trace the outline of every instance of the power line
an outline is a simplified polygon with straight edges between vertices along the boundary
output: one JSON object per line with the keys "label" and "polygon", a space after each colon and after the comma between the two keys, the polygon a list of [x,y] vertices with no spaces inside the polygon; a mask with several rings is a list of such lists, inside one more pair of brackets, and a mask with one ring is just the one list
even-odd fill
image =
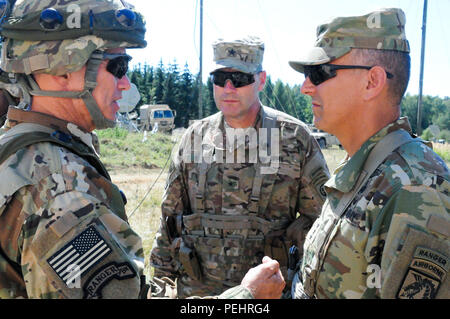
{"label": "power line", "polygon": [[130,219],[136,211],[142,204],[150,193],[157,182],[166,168],[169,161],[170,161],[172,154],[173,150],[177,144],[178,143],[175,143],[172,148],[170,153],[162,169],[159,174],[142,199],[133,211],[129,214],[128,218]]}
{"label": "power line", "polygon": [[422,23],[422,35],[421,60],[420,67],[419,90],[418,104],[417,117],[417,134],[420,136],[422,132],[421,124],[422,118],[422,98],[423,84],[424,62],[425,53],[426,35],[427,12],[427,8],[428,0],[424,0],[423,18]]}
{"label": "power line", "polygon": [[193,37],[194,47],[196,51],[197,57],[198,59],[199,57],[199,51],[197,50],[196,33],[197,17],[198,5],[198,1],[200,0],[196,0],[195,3],[195,9],[194,24]]}

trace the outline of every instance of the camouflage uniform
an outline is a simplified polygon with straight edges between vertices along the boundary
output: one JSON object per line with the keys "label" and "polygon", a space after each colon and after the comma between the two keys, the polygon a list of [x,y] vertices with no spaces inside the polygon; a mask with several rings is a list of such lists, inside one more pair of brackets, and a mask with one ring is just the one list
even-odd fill
{"label": "camouflage uniform", "polygon": [[[161,225],[156,237],[151,255],[151,263],[155,270],[155,277],[162,276],[177,278],[178,297],[213,295],[239,283],[249,269],[260,263],[263,256],[267,255],[279,261],[285,277],[288,250],[292,244],[302,245],[306,232],[317,217],[324,200],[323,184],[329,177],[327,166],[319,147],[306,125],[286,114],[263,106],[260,110],[254,125],[255,131],[270,126],[279,130],[279,167],[270,173],[261,175],[262,164],[249,161],[227,163],[224,144],[231,138],[231,132],[221,111],[190,126],[182,138],[171,165],[162,204],[162,214]],[[247,160],[252,152],[261,154],[265,144],[260,141],[258,146],[242,138],[228,150],[234,159],[241,150]],[[225,51],[236,56],[242,56],[241,43],[232,45],[221,42],[215,52],[215,58]],[[203,162],[196,161],[198,154],[195,149],[196,139],[200,139]],[[231,62],[227,67],[240,68]],[[258,68],[248,68],[248,63],[246,71],[254,71]],[[245,61],[254,61],[251,57]]]}
{"label": "camouflage uniform", "polygon": [[[12,128],[0,139],[0,150],[4,151],[5,145],[20,134],[45,132],[71,144],[72,148],[87,155],[81,156],[57,144],[46,142],[34,144],[20,150],[5,160],[0,166],[0,178],[9,182],[1,184],[0,221],[0,243],[1,247],[0,264],[0,298],[26,297],[31,298],[96,298],[100,297],[137,298],[140,292],[142,271],[144,263],[141,240],[128,224],[123,201],[118,189],[102,171],[93,166],[88,158],[96,157],[93,147],[91,135],[72,124],[40,113],[10,109],[9,114],[9,123]],[[72,289],[67,283],[70,263],[66,264],[70,256],[62,263],[53,262],[70,244],[76,246],[79,242],[88,241],[100,245],[91,252],[85,252],[85,267],[81,266],[81,276],[77,287],[76,279]],[[77,246],[78,254],[84,248]]]}
{"label": "camouflage uniform", "polygon": [[[327,199],[320,216],[312,227],[306,238],[302,263],[292,286],[292,295],[297,298],[450,298],[450,292],[448,271],[450,259],[449,171],[444,161],[419,139],[409,137],[412,133],[407,118],[401,118],[382,129],[366,141],[356,153],[336,170],[333,177],[325,184]],[[318,28],[318,40],[313,51],[302,61],[291,62],[291,66],[304,73],[303,65],[327,63],[347,53],[352,47],[403,51],[408,53],[409,47],[404,35],[404,13],[398,9],[387,9],[359,17],[338,18]],[[404,136],[404,144],[389,145],[393,135]],[[373,170],[367,169],[372,161]],[[380,160],[375,161],[376,154]]]}
{"label": "camouflage uniform", "polygon": [[[383,129],[367,141],[353,157],[342,164],[336,171],[334,176],[325,185],[328,196],[321,215],[307,235],[301,272],[304,284],[310,278],[315,277],[315,286],[310,288],[316,298],[356,298],[399,297],[399,298],[449,296],[449,286],[447,276],[449,262],[449,243],[448,238],[450,226],[449,173],[445,164],[429,147],[418,141],[401,146],[389,155],[370,177],[340,218],[336,218],[335,212],[344,195],[352,190],[362,170],[369,153],[379,141],[389,133],[398,130],[403,130],[412,133],[407,118],[402,118]],[[424,284],[416,291],[417,295],[407,293],[408,287],[414,282],[431,280],[430,285]],[[414,256],[421,250],[428,252],[430,256],[440,256],[442,261]],[[320,273],[314,274],[316,264],[320,265]],[[430,295],[423,294],[430,287]],[[422,261],[422,266],[415,266],[418,261]],[[431,273],[426,267],[437,270]],[[377,288],[377,280],[381,281]]]}
{"label": "camouflage uniform", "polygon": [[[2,47],[2,67],[15,81],[5,89],[19,88],[20,104],[8,110],[7,132],[0,138],[0,178],[4,181],[0,185],[0,298],[129,298],[146,297],[147,287],[142,273],[144,261],[141,240],[128,224],[124,206],[124,198],[110,178],[94,149],[93,136],[74,124],[34,111],[31,96],[48,96],[83,99],[96,128],[102,128],[114,123],[106,122],[92,95],[100,63],[104,60],[106,49],[124,47],[145,47],[143,18],[123,1],[95,1],[83,0],[67,2],[18,0],[4,18],[1,30],[4,41]],[[41,73],[61,75],[77,71],[86,65],[85,86],[81,92],[42,91],[30,74]],[[62,20],[51,18],[60,15]]]}

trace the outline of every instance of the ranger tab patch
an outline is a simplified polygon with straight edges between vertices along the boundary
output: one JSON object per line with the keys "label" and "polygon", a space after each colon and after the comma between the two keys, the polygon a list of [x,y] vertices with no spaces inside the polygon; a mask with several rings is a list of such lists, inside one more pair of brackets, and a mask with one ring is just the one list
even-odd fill
{"label": "ranger tab patch", "polygon": [[440,253],[430,249],[422,247],[417,247],[412,260],[409,266],[408,271],[404,279],[400,289],[397,294],[397,298],[402,299],[434,299],[438,292],[441,284],[444,280],[449,269],[449,258],[446,256]]}
{"label": "ranger tab patch", "polygon": [[107,283],[114,279],[123,280],[135,277],[137,275],[136,272],[130,264],[126,262],[120,264],[112,262],[105,265],[96,271],[87,281],[83,288],[84,294],[83,299],[102,299],[102,294],[101,292]]}
{"label": "ranger tab patch", "polygon": [[109,254],[111,253],[111,250],[94,226],[90,226],[47,260],[49,265],[66,284],[68,286],[78,279],[95,265]]}

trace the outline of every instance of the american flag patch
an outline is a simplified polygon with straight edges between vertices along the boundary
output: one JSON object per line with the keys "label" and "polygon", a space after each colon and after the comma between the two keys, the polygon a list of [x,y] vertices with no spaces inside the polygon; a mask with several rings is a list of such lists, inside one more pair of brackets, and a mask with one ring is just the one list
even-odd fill
{"label": "american flag patch", "polygon": [[48,259],[47,260],[48,263],[61,279],[67,284],[72,283],[75,279],[79,278],[101,260],[111,253],[111,249],[110,248],[103,239],[94,226],[90,226],[74,239]]}

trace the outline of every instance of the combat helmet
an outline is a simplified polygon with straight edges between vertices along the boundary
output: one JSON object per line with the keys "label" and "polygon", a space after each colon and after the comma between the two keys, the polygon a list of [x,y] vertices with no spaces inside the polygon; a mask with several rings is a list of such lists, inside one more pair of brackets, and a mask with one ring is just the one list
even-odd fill
{"label": "combat helmet", "polygon": [[[124,54],[106,54],[106,50],[112,48],[142,48],[146,46],[145,35],[145,22],[143,16],[134,10],[133,6],[123,0],[20,0],[14,1],[0,0],[0,9],[2,14],[0,18],[2,42],[1,63],[1,69],[9,73],[13,82],[17,82],[22,90],[21,94],[22,108],[28,107],[31,103],[31,96],[47,96],[83,99],[96,127],[100,129],[114,126],[115,122],[105,118],[99,108],[92,94],[97,84],[96,79],[99,66],[104,59],[112,59],[120,57],[132,58]],[[85,65],[87,66],[83,91],[42,91],[31,74],[42,73],[57,75],[62,75],[80,70]]]}

